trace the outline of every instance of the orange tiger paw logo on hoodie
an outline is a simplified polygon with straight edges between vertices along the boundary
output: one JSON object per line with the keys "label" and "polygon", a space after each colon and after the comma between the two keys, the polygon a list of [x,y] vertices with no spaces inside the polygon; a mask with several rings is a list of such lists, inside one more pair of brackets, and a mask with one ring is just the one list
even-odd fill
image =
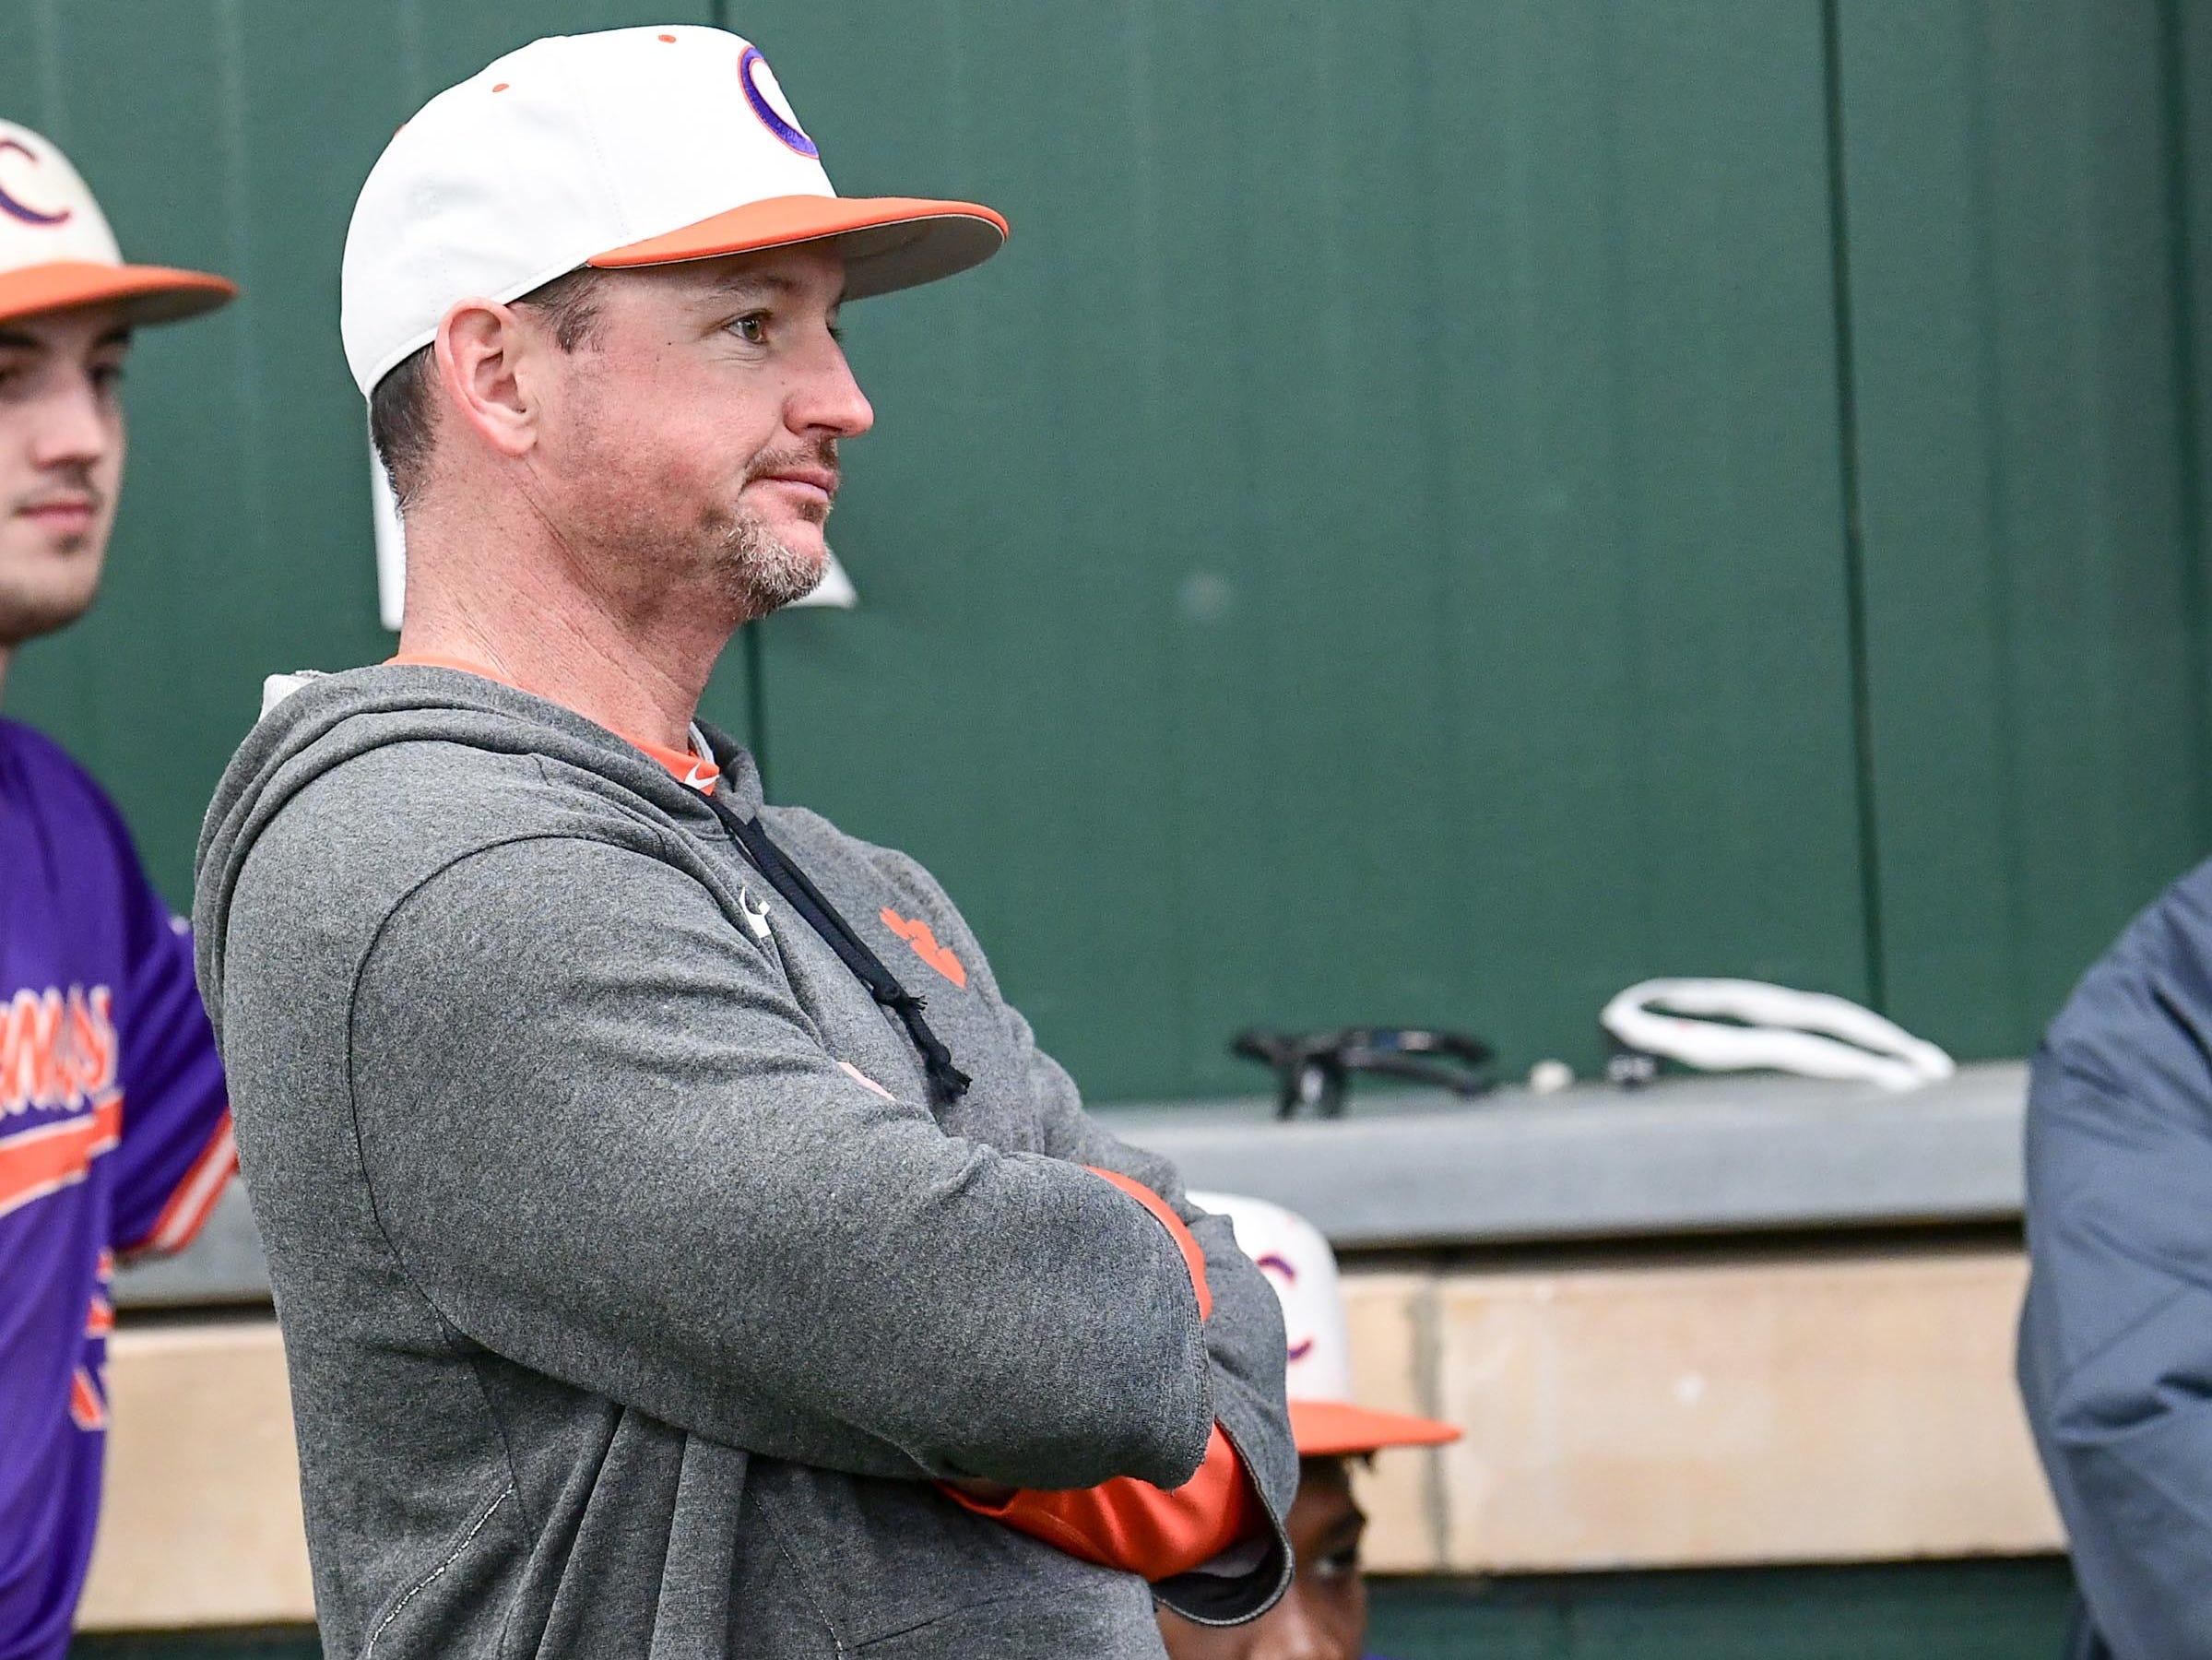
{"label": "orange tiger paw logo on hoodie", "polygon": [[968,978],[964,967],[952,952],[938,942],[929,924],[926,920],[904,919],[891,907],[884,907],[880,915],[885,925],[908,943],[916,954],[927,964],[955,985],[964,989]]}

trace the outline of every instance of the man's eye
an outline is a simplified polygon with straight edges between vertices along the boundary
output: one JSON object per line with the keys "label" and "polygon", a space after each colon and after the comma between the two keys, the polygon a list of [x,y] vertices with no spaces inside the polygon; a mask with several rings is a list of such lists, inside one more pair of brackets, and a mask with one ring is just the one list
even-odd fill
{"label": "man's eye", "polygon": [[1314,1564],[1317,1576],[1325,1580],[1341,1580],[1357,1576],[1360,1570],[1360,1548],[1356,1544],[1321,1558]]}
{"label": "man's eye", "polygon": [[759,314],[751,314],[735,320],[729,326],[731,331],[749,343],[763,344],[765,339],[765,317]]}
{"label": "man's eye", "polygon": [[124,370],[121,364],[96,367],[90,371],[90,377],[96,388],[103,392],[112,391],[122,384],[124,378]]}

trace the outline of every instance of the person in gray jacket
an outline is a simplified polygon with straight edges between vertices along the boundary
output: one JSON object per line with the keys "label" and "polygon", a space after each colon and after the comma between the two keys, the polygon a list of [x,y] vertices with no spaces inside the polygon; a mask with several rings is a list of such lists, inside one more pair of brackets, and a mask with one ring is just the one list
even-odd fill
{"label": "person in gray jacket", "polygon": [[721,30],[674,27],[536,42],[433,100],[392,142],[361,193],[345,254],[344,341],[407,518],[406,630],[392,663],[311,680],[265,715],[225,773],[198,851],[199,976],[231,1075],[240,1149],[286,1335],[319,1618],[330,1654],[402,1656],[1159,1656],[1153,1597],[1193,1620],[1233,1624],[1265,1611],[1291,1572],[1283,1519],[1296,1483],[1278,1303],[1224,1222],[1189,1204],[1172,1168],[1105,1134],[1007,1000],[960,914],[920,866],[797,808],[765,806],[751,760],[693,711],[728,635],[820,578],[840,445],[873,419],[836,341],[838,303],[973,266],[999,247],[1004,222],[975,204],[838,197],[758,50]]}
{"label": "person in gray jacket", "polygon": [[2086,976],[2049,1031],[2032,1066],[2027,1129],[2027,1229],[2032,1274],[2019,1332],[2019,1381],[2037,1444],[2066,1530],[2088,1618],[2078,1622],[2073,1652],[2081,1660],[2212,1660],[2212,862],[2185,876],[2138,918]]}

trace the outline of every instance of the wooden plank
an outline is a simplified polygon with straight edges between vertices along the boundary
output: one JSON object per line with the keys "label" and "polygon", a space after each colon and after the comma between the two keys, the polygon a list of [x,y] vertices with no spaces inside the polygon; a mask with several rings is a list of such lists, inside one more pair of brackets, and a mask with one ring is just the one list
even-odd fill
{"label": "wooden plank", "polygon": [[87,1630],[239,1626],[312,1621],[313,1611],[282,1345],[274,1321],[266,1319],[118,1332],[111,1339],[108,1381],[111,1417],[102,1518],[77,1623]]}
{"label": "wooden plank", "polygon": [[1799,1561],[1844,1561],[2052,1551],[2064,1542],[2012,1384],[2010,1354],[2026,1264],[2011,1251],[1971,1251],[1449,1276],[1437,1291],[1441,1415],[1468,1429],[1465,1441],[1438,1453],[1448,1490],[1446,1559],[1456,1570],[1488,1572]]}
{"label": "wooden plank", "polygon": [[[1386,1452],[1355,1478],[1371,1520],[1370,1564],[1382,1572],[1496,1573],[2035,1553],[2063,1545],[2013,1394],[2008,1356],[2025,1266],[2016,1252],[1981,1251],[1807,1257],[1491,1273],[1351,1272],[1345,1278],[1356,1397],[1376,1405],[1440,1416],[1468,1430],[1452,1448]],[[112,1353],[108,1497],[84,1621],[100,1630],[278,1622],[311,1617],[288,1394],[276,1324],[262,1320],[119,1331]]]}
{"label": "wooden plank", "polygon": [[[1365,1272],[1343,1279],[1355,1400],[1373,1408],[1434,1416],[1437,1380],[1434,1363],[1435,1280],[1430,1275]],[[1383,1572],[1427,1573],[1446,1571],[1440,1526],[1444,1491],[1437,1459],[1423,1449],[1389,1449],[1352,1465],[1354,1494],[1369,1519],[1363,1555],[1369,1569]]]}

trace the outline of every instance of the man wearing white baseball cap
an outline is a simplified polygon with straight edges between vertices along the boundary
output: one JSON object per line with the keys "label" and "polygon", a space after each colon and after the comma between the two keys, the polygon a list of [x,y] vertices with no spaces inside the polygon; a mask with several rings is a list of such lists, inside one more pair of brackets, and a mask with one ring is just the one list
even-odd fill
{"label": "man wearing white baseball cap", "polygon": [[[59,1660],[89,1559],[101,1484],[111,1277],[118,1253],[178,1250],[195,1235],[234,1169],[222,1075],[193,981],[191,945],[145,875],[119,812],[92,778],[51,741],[27,727],[0,719],[0,1282],[7,1286],[0,1368],[0,1658]],[[41,135],[0,120],[0,682],[20,646],[74,622],[95,599],[122,479],[126,428],[119,385],[133,327],[210,311],[236,290],[217,276],[124,263],[100,208],[68,161]]]}
{"label": "man wearing white baseball cap", "polygon": [[1438,1420],[1358,1405],[1352,1397],[1349,1335],[1334,1254],[1319,1230],[1293,1210],[1257,1198],[1191,1192],[1189,1201],[1231,1221],[1240,1248],[1264,1271],[1283,1304],[1286,1328],[1289,1413],[1301,1464],[1300,1485],[1287,1522],[1295,1554],[1295,1576],[1288,1593],[1260,1619],[1235,1629],[1206,1628],[1164,1609],[1159,1618],[1171,1660],[1359,1660],[1365,1652],[1366,1601],[1358,1557],[1366,1519],[1351,1491],[1348,1460],[1395,1447],[1435,1446],[1460,1439],[1460,1429]]}
{"label": "man wearing white baseball cap", "polygon": [[674,27],[537,41],[434,99],[396,136],[362,190],[345,252],[342,334],[408,530],[406,629],[391,663],[313,680],[274,706],[237,755],[210,810],[199,856],[200,978],[231,1071],[243,1157],[285,1326],[323,1639],[331,1652],[379,1655],[1158,1656],[1153,1596],[1209,1625],[1254,1618],[1290,1577],[1282,1518],[1295,1485],[1279,1306],[1225,1225],[1188,1204],[1173,1169],[1101,1132],[1000,989],[959,912],[915,862],[763,797],[751,759],[694,717],[712,664],[736,627],[802,595],[822,573],[840,446],[873,420],[837,342],[840,302],[956,273],[997,251],[1004,221],[973,203],[839,196],[758,49],[719,30]]}

